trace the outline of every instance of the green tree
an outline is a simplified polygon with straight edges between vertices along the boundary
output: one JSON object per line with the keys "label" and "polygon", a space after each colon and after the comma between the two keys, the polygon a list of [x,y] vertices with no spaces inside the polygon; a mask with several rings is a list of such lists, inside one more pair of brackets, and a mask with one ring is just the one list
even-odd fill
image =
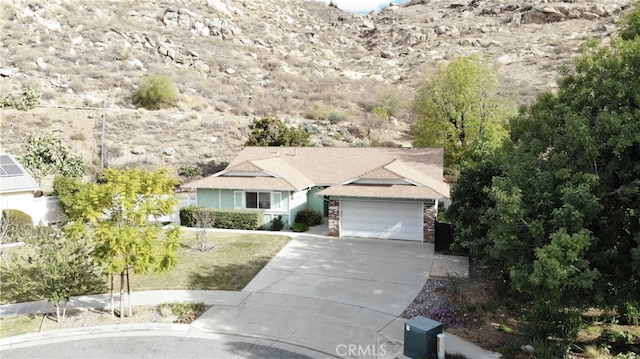
{"label": "green tree", "polygon": [[162,75],[154,74],[142,78],[142,83],[138,90],[134,92],[133,98],[133,102],[138,105],[150,110],[160,109],[163,105],[174,106],[177,100],[177,92],[170,77]]}
{"label": "green tree", "polygon": [[[624,304],[635,300],[640,289],[640,157],[640,86],[637,81],[640,76],[640,37],[627,41],[616,39],[610,46],[588,43],[572,68],[563,69],[557,93],[544,93],[511,120],[509,139],[502,144],[499,166],[502,170],[492,173],[491,184],[483,174],[463,171],[460,183],[480,182],[484,191],[475,195],[454,189],[452,199],[461,210],[456,218],[478,220],[472,225],[460,220],[461,232],[483,235],[476,246],[469,235],[462,238],[471,247],[479,248],[482,255],[491,257],[508,276],[513,288],[534,298],[537,303],[546,303],[547,308],[561,308],[594,305],[624,310]],[[481,213],[474,212],[475,202],[485,207]]]}
{"label": "green tree", "polygon": [[[81,186],[71,197],[71,211],[67,213],[74,222],[67,227],[74,237],[91,236],[96,246],[94,256],[99,263],[104,263],[111,276],[112,308],[113,315],[113,275],[119,273],[121,278],[120,285],[121,298],[124,296],[125,276],[128,295],[130,299],[129,270],[139,274],[153,272],[161,272],[175,267],[179,248],[180,228],[177,226],[164,230],[149,219],[172,213],[177,202],[173,192],[178,181],[170,176],[167,168],[153,171],[137,169],[119,169],[108,168],[103,173],[100,183]],[[119,314],[123,315],[123,303],[121,299]],[[129,315],[131,315],[131,307],[129,302]]]}
{"label": "green tree", "polygon": [[620,37],[624,40],[632,40],[640,34],[640,7],[638,7],[638,3],[636,3],[633,9],[623,14],[618,22],[618,26],[620,27],[619,32]]}
{"label": "green tree", "polygon": [[59,323],[65,316],[67,303],[71,300],[71,296],[104,290],[104,280],[101,269],[92,259],[92,247],[89,241],[83,237],[71,239],[63,232],[47,227],[40,226],[33,229],[31,234],[25,237],[25,254],[19,258],[14,259],[11,268],[3,271],[2,288],[15,296],[48,301],[54,305],[56,310],[56,318]]}
{"label": "green tree", "polygon": [[64,146],[61,139],[52,134],[46,134],[42,136],[28,135],[27,148],[23,156],[19,158],[19,162],[29,171],[34,178],[39,179],[48,175],[60,175],[74,177],[81,177],[84,173],[84,162],[81,156],[72,152]]}
{"label": "green tree", "polygon": [[507,100],[499,95],[497,73],[485,59],[473,55],[468,57],[458,57],[448,64],[441,64],[433,77],[425,78],[415,97],[413,111],[417,119],[410,129],[414,147],[443,147],[445,151],[445,166],[454,168],[470,158],[470,154],[475,148],[490,145],[497,148],[502,137],[506,136],[505,121],[509,108]]}
{"label": "green tree", "polygon": [[486,255],[487,246],[491,244],[487,240],[488,229],[484,217],[488,210],[494,207],[495,203],[488,195],[494,177],[504,175],[503,160],[497,151],[479,156],[474,156],[473,160],[463,164],[458,180],[452,185],[451,192],[452,202],[446,212],[446,218],[454,225],[454,247],[467,250],[473,255],[479,258],[488,259]]}
{"label": "green tree", "polygon": [[259,119],[254,119],[251,134],[245,145],[250,146],[310,146],[309,135],[305,130],[289,127],[282,121],[280,119],[268,117],[266,117]]}

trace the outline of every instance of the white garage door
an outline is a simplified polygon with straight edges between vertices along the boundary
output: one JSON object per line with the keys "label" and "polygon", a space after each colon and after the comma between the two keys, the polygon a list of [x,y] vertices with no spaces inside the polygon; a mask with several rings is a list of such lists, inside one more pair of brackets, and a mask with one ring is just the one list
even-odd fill
{"label": "white garage door", "polygon": [[340,235],[345,236],[383,238],[413,240],[417,240],[421,241],[423,237],[423,225],[422,204],[420,203],[342,200],[340,203]]}

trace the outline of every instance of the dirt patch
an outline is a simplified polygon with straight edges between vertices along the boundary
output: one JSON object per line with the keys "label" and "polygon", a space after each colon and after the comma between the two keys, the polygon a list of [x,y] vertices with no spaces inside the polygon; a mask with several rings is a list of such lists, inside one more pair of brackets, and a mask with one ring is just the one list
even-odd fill
{"label": "dirt patch", "polygon": [[504,357],[518,359],[530,358],[529,354],[523,352],[520,348],[523,343],[523,339],[519,333],[523,325],[500,298],[499,287],[500,279],[491,273],[489,269],[472,260],[470,264],[470,274],[469,278],[453,277],[430,278],[414,301],[401,316],[408,319],[418,315],[437,320],[445,324],[445,330],[479,346],[485,349],[502,353]]}
{"label": "dirt patch", "polygon": [[119,317],[117,312],[112,317],[110,310],[94,309],[68,312],[65,317],[61,322],[57,322],[54,314],[48,314],[44,315],[41,327],[41,331],[45,331],[66,329],[99,326],[126,324],[145,323],[172,323],[175,318],[161,315],[155,306],[142,306],[132,308],[132,317]]}

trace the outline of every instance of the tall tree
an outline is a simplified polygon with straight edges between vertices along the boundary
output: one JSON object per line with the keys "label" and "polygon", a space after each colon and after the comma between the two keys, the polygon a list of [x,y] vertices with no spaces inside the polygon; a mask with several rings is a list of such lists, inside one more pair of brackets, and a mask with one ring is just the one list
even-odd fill
{"label": "tall tree", "polygon": [[[130,300],[129,269],[136,273],[161,272],[175,267],[179,245],[180,227],[174,227],[164,230],[149,219],[172,213],[177,201],[173,193],[178,181],[170,176],[168,170],[160,169],[155,171],[136,169],[117,169],[109,168],[104,171],[100,183],[82,186],[74,192],[69,203],[73,203],[67,213],[76,222],[71,224],[69,232],[78,235],[91,235],[95,243],[95,257],[99,262],[104,263],[111,274],[112,308],[113,314],[113,275],[119,273],[121,278],[120,285],[121,299],[124,295],[125,277]],[[122,299],[120,305],[120,314],[123,315]],[[89,229],[84,223],[90,223],[93,228]],[[129,300],[129,316],[132,314]]]}
{"label": "tall tree", "polygon": [[[489,185],[484,173],[464,172],[460,183],[482,182],[486,198],[478,203],[476,196],[454,189],[452,198],[463,211],[448,213],[449,217],[463,218],[461,232],[486,233],[476,248],[499,263],[508,275],[514,288],[556,308],[563,306],[597,305],[624,309],[625,302],[637,300],[640,289],[640,150],[640,69],[640,38],[613,41],[610,46],[588,43],[572,68],[563,70],[557,94],[545,93],[511,120],[509,140],[502,145],[501,172],[494,173]],[[488,204],[481,213],[471,211],[475,203]],[[484,227],[479,229],[469,223],[474,220]],[[462,241],[471,241],[470,237],[458,237]]]}
{"label": "tall tree", "polygon": [[445,166],[454,167],[469,159],[470,153],[476,148],[490,145],[497,147],[502,137],[506,136],[505,121],[509,107],[507,101],[499,94],[497,74],[486,59],[474,55],[467,57],[458,57],[448,64],[440,64],[434,76],[425,78],[415,98],[413,107],[416,121],[410,128],[414,146],[421,147],[445,147]]}

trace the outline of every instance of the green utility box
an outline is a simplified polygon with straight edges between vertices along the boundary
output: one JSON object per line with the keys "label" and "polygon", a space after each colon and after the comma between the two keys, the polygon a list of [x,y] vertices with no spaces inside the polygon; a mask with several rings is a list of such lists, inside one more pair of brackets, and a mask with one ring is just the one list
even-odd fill
{"label": "green utility box", "polygon": [[405,323],[404,338],[404,355],[413,359],[419,359],[428,358],[437,353],[437,334],[442,334],[442,323],[432,320],[422,316],[416,316]]}

